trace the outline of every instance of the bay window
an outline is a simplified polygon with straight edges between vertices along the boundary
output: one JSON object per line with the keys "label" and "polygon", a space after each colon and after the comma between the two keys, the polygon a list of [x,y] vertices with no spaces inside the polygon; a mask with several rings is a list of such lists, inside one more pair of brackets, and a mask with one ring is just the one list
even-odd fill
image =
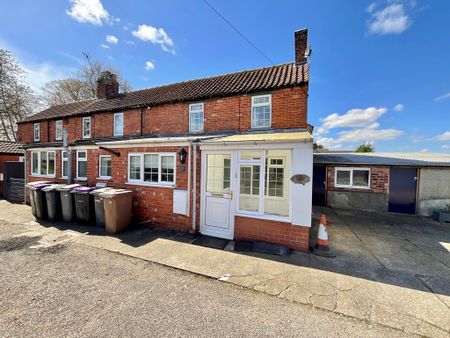
{"label": "bay window", "polygon": [[76,172],[78,181],[79,180],[86,180],[87,178],[87,151],[85,150],[77,150],[76,160],[77,170]]}
{"label": "bay window", "polygon": [[32,175],[54,177],[55,175],[55,151],[40,151],[38,152],[32,152],[31,157],[31,171]]}
{"label": "bay window", "polygon": [[370,188],[370,168],[350,168],[336,167],[335,170],[335,175],[334,186],[337,188],[343,188],[366,189]]}
{"label": "bay window", "polygon": [[289,217],[289,187],[291,151],[287,150],[270,150],[268,151],[241,151],[239,158],[239,191],[238,212],[243,214],[258,215],[266,215],[286,218]]}
{"label": "bay window", "polygon": [[173,186],[175,182],[176,153],[129,153],[128,180],[131,183],[139,183],[145,185],[164,185]]}

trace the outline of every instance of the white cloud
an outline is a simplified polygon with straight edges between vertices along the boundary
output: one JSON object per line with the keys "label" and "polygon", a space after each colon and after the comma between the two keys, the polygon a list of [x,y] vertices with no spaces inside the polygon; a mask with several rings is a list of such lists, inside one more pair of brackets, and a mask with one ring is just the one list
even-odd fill
{"label": "white cloud", "polygon": [[130,40],[126,40],[125,43],[129,45],[134,45],[135,43],[135,42]]}
{"label": "white cloud", "polygon": [[424,148],[419,151],[421,152],[429,152],[429,149],[428,148]]}
{"label": "white cloud", "polygon": [[437,136],[436,137],[437,140],[442,141],[450,141],[450,131],[447,131]]}
{"label": "white cloud", "polygon": [[103,48],[107,49],[111,48],[109,46],[105,44],[103,44],[99,45]]}
{"label": "white cloud", "polygon": [[405,31],[411,24],[411,20],[405,11],[403,4],[399,3],[392,3],[386,7],[377,11],[373,12],[374,8],[372,8],[371,17],[368,22],[369,30],[370,33],[383,35],[388,34],[399,34]]}
{"label": "white cloud", "polygon": [[378,129],[379,124],[375,123],[365,128],[362,128],[345,131],[339,133],[339,142],[358,142],[362,141],[367,142],[373,142],[381,140],[391,140],[397,138],[404,133],[400,130],[394,129]]}
{"label": "white cloud", "polygon": [[450,92],[448,93],[435,98],[435,101],[439,101],[444,100],[450,98]]}
{"label": "white cloud", "polygon": [[396,104],[393,109],[395,111],[400,112],[404,110],[404,105],[399,103],[400,104]]}
{"label": "white cloud", "polygon": [[27,63],[22,63],[22,66],[26,72],[26,80],[30,87],[37,92],[40,92],[41,87],[47,82],[67,77],[75,71],[75,69],[67,67],[55,65],[56,64],[46,62],[40,63],[29,62]]}
{"label": "white cloud", "polygon": [[369,107],[365,109],[354,108],[348,111],[345,114],[341,115],[334,113],[320,120],[322,124],[318,129],[318,134],[323,134],[328,133],[329,129],[337,128],[352,127],[363,127],[378,120],[381,116],[387,112],[387,108],[381,108]]}
{"label": "white cloud", "polygon": [[450,149],[450,145],[442,145],[441,147],[444,149]]}
{"label": "white cloud", "polygon": [[138,29],[132,32],[132,35],[141,40],[146,42],[150,42],[154,44],[159,44],[163,50],[170,53],[175,54],[175,52],[173,49],[174,44],[173,41],[164,30],[163,28],[158,28],[148,25],[143,24],[138,27]]}
{"label": "white cloud", "polygon": [[372,13],[375,8],[376,8],[377,4],[375,2],[370,4],[369,4],[366,9],[366,12],[371,13]]}
{"label": "white cloud", "polygon": [[117,45],[118,43],[118,38],[113,35],[107,35],[106,38],[106,42],[110,43],[111,44]]}
{"label": "white cloud", "polygon": [[73,18],[75,20],[81,23],[90,23],[94,25],[101,26],[105,23],[110,23],[118,20],[112,18],[103,6],[100,0],[70,0],[72,6],[70,10],[66,10],[66,14]]}
{"label": "white cloud", "polygon": [[152,61],[147,61],[145,64],[145,69],[149,71],[150,71],[155,69],[155,65],[154,64]]}

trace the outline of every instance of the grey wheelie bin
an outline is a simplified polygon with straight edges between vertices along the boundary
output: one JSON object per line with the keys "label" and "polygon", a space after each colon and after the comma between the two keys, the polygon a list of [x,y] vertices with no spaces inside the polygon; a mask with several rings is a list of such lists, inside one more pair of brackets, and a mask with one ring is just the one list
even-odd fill
{"label": "grey wheelie bin", "polygon": [[45,184],[49,184],[51,182],[47,181],[39,181],[35,182],[31,182],[26,185],[26,191],[28,200],[29,200],[32,211],[32,215],[36,217],[37,217],[36,207],[34,191],[34,187],[37,185]]}
{"label": "grey wheelie bin", "polygon": [[75,210],[78,222],[86,224],[93,223],[95,218],[94,201],[94,196],[89,193],[95,189],[95,187],[81,186],[74,189],[70,193],[74,196],[75,206]]}
{"label": "grey wheelie bin", "polygon": [[47,210],[47,215],[49,220],[52,221],[60,220],[62,218],[60,193],[57,189],[61,184],[53,184],[41,189],[44,193],[46,202]]}
{"label": "grey wheelie bin", "polygon": [[57,188],[57,192],[58,190],[60,194],[60,196],[62,215],[63,221],[68,222],[72,222],[76,219],[74,202],[73,195],[69,193],[73,189],[80,186],[79,184],[72,184],[68,185],[62,185]]}
{"label": "grey wheelie bin", "polygon": [[105,216],[105,228],[106,232],[114,234],[121,232],[127,229],[130,223],[132,214],[132,202],[133,192],[128,190],[122,189],[109,189],[101,194],[104,200]]}
{"label": "grey wheelie bin", "polygon": [[42,189],[52,184],[48,183],[42,183],[40,184],[36,184],[32,185],[30,189],[31,189],[35,206],[35,213],[37,214],[34,216],[40,219],[47,219],[47,212],[46,201],[44,193]]}
{"label": "grey wheelie bin", "polygon": [[104,187],[106,188],[102,188],[96,189],[89,193],[94,196],[95,221],[96,225],[96,226],[104,228],[105,226],[105,220],[104,203],[104,199],[102,195],[102,193],[103,193],[112,188],[110,188]]}

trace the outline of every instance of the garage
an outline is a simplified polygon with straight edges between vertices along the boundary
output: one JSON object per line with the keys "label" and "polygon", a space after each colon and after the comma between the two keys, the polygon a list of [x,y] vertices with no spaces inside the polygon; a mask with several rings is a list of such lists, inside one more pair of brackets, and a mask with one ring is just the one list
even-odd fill
{"label": "garage", "polygon": [[365,210],[429,216],[435,211],[449,210],[450,206],[450,154],[418,153],[318,153],[314,155],[313,188],[313,205],[345,209]]}

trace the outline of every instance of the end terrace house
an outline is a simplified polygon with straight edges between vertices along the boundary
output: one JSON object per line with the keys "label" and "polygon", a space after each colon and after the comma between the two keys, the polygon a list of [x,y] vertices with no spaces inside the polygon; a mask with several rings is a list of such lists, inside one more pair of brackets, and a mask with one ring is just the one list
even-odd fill
{"label": "end terrace house", "polygon": [[[53,106],[27,118],[19,123],[19,141],[26,144],[26,174],[28,182],[47,179],[63,183],[73,176],[73,182],[92,185],[102,181],[109,186],[124,187],[134,191],[133,212],[135,217],[153,226],[200,233],[221,238],[255,240],[285,245],[295,250],[307,251],[311,216],[312,183],[295,184],[291,178],[296,175],[312,178],[313,158],[312,137],[308,130],[307,111],[309,75],[307,37],[307,30],[301,30],[294,33],[295,62],[177,83],[120,94],[115,74],[104,72],[98,80],[98,99]],[[68,152],[63,150],[63,132],[67,130]]]}

